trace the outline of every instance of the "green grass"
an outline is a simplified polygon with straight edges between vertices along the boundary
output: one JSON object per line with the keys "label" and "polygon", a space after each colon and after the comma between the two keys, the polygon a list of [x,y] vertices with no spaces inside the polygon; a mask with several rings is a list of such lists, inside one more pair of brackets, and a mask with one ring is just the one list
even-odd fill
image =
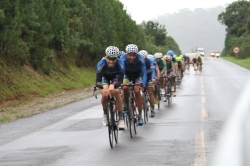
{"label": "green grass", "polygon": [[[17,101],[15,102],[10,102],[12,106],[20,104],[24,102],[31,101],[37,97],[45,97],[49,95],[61,92],[67,90],[72,90],[79,89],[79,90],[94,84],[95,80],[95,68],[79,68],[73,65],[68,67],[67,69],[59,66],[56,67],[57,69],[51,72],[50,76],[46,75],[41,72],[33,70],[30,66],[8,66],[4,61],[0,59],[0,69],[1,73],[0,78],[0,104],[2,104],[6,101]],[[22,116],[17,115],[21,118]]]}
{"label": "green grass", "polygon": [[234,63],[241,66],[246,68],[249,69],[250,69],[250,58],[244,59],[236,59],[235,57],[231,57],[227,56],[228,57],[220,57],[226,60]]}
{"label": "green grass", "polygon": [[4,116],[0,116],[0,124],[2,122],[6,122],[10,121],[10,117]]}

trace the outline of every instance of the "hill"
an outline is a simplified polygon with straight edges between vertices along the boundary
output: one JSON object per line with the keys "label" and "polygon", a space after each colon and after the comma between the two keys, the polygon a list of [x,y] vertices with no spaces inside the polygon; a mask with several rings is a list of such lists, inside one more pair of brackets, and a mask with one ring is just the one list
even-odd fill
{"label": "hill", "polygon": [[172,36],[178,44],[182,52],[189,52],[193,50],[197,47],[204,47],[207,56],[210,51],[216,50],[214,51],[222,51],[224,47],[225,36],[226,34],[225,26],[220,24],[217,18],[219,14],[225,10],[225,8],[221,6],[213,8],[202,9],[204,8],[198,8],[193,11],[187,9],[183,9],[178,12],[173,14],[166,14],[159,16],[152,21],[160,22],[158,23],[165,25],[168,33],[168,35]]}

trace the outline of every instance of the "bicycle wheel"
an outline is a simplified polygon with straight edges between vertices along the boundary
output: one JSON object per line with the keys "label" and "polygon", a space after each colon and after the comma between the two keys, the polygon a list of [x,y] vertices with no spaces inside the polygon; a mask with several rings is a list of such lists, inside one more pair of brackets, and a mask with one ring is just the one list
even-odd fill
{"label": "bicycle wheel", "polygon": [[108,127],[108,131],[109,137],[110,147],[113,148],[113,145],[114,135],[112,121],[112,116],[111,112],[113,111],[113,106],[109,98],[108,100],[108,104],[107,117]]}
{"label": "bicycle wheel", "polygon": [[128,113],[129,112],[124,109],[123,114],[123,115],[125,126],[127,126],[128,129],[129,126]]}
{"label": "bicycle wheel", "polygon": [[134,125],[135,127],[135,123],[134,116],[135,116],[134,113],[134,102],[133,104],[134,100],[132,99],[130,99],[129,104],[129,124],[130,134],[131,138],[133,138],[135,134],[135,128]]}
{"label": "bicycle wheel", "polygon": [[161,98],[160,89],[160,85],[158,83],[157,87],[157,91],[158,101],[157,106],[158,104],[158,111],[160,108],[160,104]]}
{"label": "bicycle wheel", "polygon": [[178,85],[181,85],[182,75],[181,70],[178,70]]}
{"label": "bicycle wheel", "polygon": [[146,120],[148,123],[149,119],[149,113],[151,116],[151,112],[150,101],[148,94],[146,98],[147,100],[147,109],[148,107],[146,115],[145,123],[146,125]]}
{"label": "bicycle wheel", "polygon": [[113,128],[114,135],[115,141],[117,144],[118,142],[118,132],[119,128],[118,127],[118,123],[119,119],[118,112],[115,106],[113,106],[113,110],[111,114],[114,118],[112,120],[113,124],[112,122],[113,126],[112,124]]}
{"label": "bicycle wheel", "polygon": [[136,109],[136,104],[134,99],[133,98],[133,103],[134,103],[133,107],[134,117],[134,134],[137,134],[137,117],[138,115]]}
{"label": "bicycle wheel", "polygon": [[146,95],[144,92],[142,96],[143,102],[143,112],[144,116],[145,122],[146,125],[146,120],[148,111],[147,108],[148,110],[147,104],[147,100]]}
{"label": "bicycle wheel", "polygon": [[168,106],[170,106],[171,102],[171,92],[172,94],[171,89],[171,84],[172,83],[168,82],[167,89],[167,96]]}

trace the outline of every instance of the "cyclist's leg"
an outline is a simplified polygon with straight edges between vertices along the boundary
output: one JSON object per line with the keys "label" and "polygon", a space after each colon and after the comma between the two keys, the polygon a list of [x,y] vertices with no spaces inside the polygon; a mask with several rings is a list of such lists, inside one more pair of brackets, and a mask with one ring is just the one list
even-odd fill
{"label": "cyclist's leg", "polygon": [[178,62],[175,62],[174,67],[174,73],[176,77],[178,74]]}
{"label": "cyclist's leg", "polygon": [[138,109],[139,114],[138,119],[138,125],[143,125],[142,112],[142,101],[141,90],[141,86],[142,80],[139,76],[139,78],[136,78],[135,81],[136,87],[135,85],[134,89],[136,100],[136,105]]}
{"label": "cyclist's leg", "polygon": [[181,60],[182,73],[183,73],[185,68],[185,64],[183,60]]}
{"label": "cyclist's leg", "polygon": [[155,102],[155,99],[153,91],[153,84],[150,80],[148,83],[147,89],[149,96],[150,100],[151,112],[151,116],[155,116],[154,106]]}
{"label": "cyclist's leg", "polygon": [[[102,117],[103,126],[107,126],[107,99],[108,98],[104,97],[103,90],[101,90],[101,92],[102,96],[101,101],[103,109],[103,119]],[[102,83],[103,85],[107,85],[108,87],[109,83],[109,79],[108,81],[107,79],[103,77],[102,79]]]}
{"label": "cyclist's leg", "polygon": [[[123,117],[123,108],[122,110],[123,105],[121,104],[123,104],[122,99],[120,92],[120,89],[115,89],[114,92],[113,96],[115,96],[116,102],[116,107],[118,111],[119,119],[118,125],[119,129],[124,129],[125,127],[125,125]],[[116,78],[113,79],[112,82],[113,83],[117,82],[118,80],[117,76]]]}
{"label": "cyclist's leg", "polygon": [[[125,110],[128,110],[129,96],[129,87],[127,86],[123,86],[124,95],[124,99],[125,103],[123,103],[125,108],[127,109]],[[124,77],[123,84],[128,84],[131,80],[130,79],[126,74]]]}

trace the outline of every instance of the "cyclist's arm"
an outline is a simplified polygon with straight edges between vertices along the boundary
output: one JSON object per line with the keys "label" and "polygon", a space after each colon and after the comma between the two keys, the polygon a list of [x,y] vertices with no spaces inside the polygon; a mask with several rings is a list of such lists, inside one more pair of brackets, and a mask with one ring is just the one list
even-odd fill
{"label": "cyclist's arm", "polygon": [[156,65],[156,71],[158,80],[160,77],[160,71],[158,65]]}
{"label": "cyclist's arm", "polygon": [[151,75],[151,79],[155,79],[156,74],[155,73],[155,64],[154,66],[153,61],[150,66]]}
{"label": "cyclist's arm", "polygon": [[100,73],[96,73],[96,87],[101,88],[103,87],[102,82],[102,74]]}
{"label": "cyclist's arm", "polygon": [[123,82],[124,77],[124,73],[122,72],[120,72],[117,74],[118,80],[115,84],[114,82],[114,87],[117,88],[120,86],[121,86],[121,85]]}
{"label": "cyclist's arm", "polygon": [[167,67],[166,62],[167,61],[163,60],[163,67],[164,75],[167,76]]}
{"label": "cyclist's arm", "polygon": [[145,63],[142,63],[141,67],[142,79],[143,87],[145,87],[147,83],[147,73]]}

